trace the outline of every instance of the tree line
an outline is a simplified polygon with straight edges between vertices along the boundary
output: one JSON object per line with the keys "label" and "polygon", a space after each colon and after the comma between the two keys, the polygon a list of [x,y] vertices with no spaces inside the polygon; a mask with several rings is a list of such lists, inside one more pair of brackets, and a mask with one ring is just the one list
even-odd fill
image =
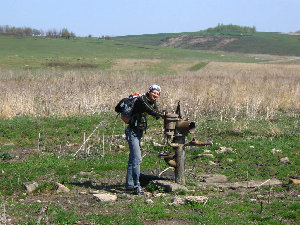
{"label": "tree line", "polygon": [[256,30],[255,26],[251,27],[246,26],[242,26],[230,24],[229,25],[217,24],[219,25],[213,28],[209,28],[204,31],[211,32],[231,32],[248,33],[255,33],[256,31]]}
{"label": "tree line", "polygon": [[44,36],[54,38],[66,38],[68,39],[76,37],[75,33],[68,31],[67,27],[60,30],[54,29],[50,29],[45,31],[41,29],[40,30],[28,27],[18,27],[5,25],[3,26],[0,25],[0,34],[10,35],[21,36]]}

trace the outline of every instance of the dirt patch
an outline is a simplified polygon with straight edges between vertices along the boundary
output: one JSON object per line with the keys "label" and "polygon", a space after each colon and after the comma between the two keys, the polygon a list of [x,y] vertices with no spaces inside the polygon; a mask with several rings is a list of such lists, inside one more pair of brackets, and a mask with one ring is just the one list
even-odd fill
{"label": "dirt patch", "polygon": [[237,40],[237,38],[226,38],[226,39],[219,37],[208,36],[200,35],[178,35],[180,36],[172,37],[168,37],[162,40],[161,46],[168,47],[173,47],[178,48],[182,47],[183,48],[189,46],[189,48],[202,48],[206,49],[209,45],[209,47],[217,50],[218,49],[223,47],[229,43],[233,41]]}
{"label": "dirt patch", "polygon": [[95,64],[85,63],[75,63],[75,64],[64,62],[50,62],[45,64],[47,65],[45,66],[54,67],[58,67],[75,68],[96,68],[99,67]]}
{"label": "dirt patch", "polygon": [[221,48],[230,43],[238,39],[236,38],[227,38],[229,39],[225,39],[221,40],[216,44],[215,49],[217,49]]}

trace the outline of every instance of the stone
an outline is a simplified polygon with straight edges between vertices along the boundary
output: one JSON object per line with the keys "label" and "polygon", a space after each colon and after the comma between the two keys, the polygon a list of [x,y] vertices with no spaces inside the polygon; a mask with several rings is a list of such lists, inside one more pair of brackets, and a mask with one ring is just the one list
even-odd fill
{"label": "stone", "polygon": [[153,140],[153,146],[158,147],[163,147],[163,145],[155,142]]}
{"label": "stone", "polygon": [[282,185],[282,183],[280,180],[276,179],[269,179],[265,181],[252,181],[236,182],[228,183],[230,182],[220,183],[210,183],[204,182],[198,183],[199,188],[200,187],[213,186],[217,187],[234,189],[241,188],[256,188],[262,186],[269,186]]}
{"label": "stone", "polygon": [[162,197],[166,197],[166,194],[164,193],[155,193],[154,192],[153,197],[160,198]]}
{"label": "stone", "polygon": [[212,161],[207,162],[210,164],[208,165],[214,166],[218,164]]}
{"label": "stone", "polygon": [[107,193],[102,193],[98,194],[93,194],[94,198],[99,201],[104,202],[113,202],[117,200],[117,195],[115,195]]}
{"label": "stone", "polygon": [[118,148],[121,149],[125,149],[127,147],[123,145],[119,145]]}
{"label": "stone", "polygon": [[262,195],[257,195],[258,200],[259,199],[263,199],[265,197]]}
{"label": "stone", "polygon": [[85,176],[89,176],[93,175],[94,172],[92,171],[82,171],[78,173],[80,174],[78,175]]}
{"label": "stone", "polygon": [[169,205],[180,205],[193,202],[200,203],[205,203],[208,199],[208,197],[202,196],[186,196],[184,197],[176,197],[172,199],[171,200],[171,204]]}
{"label": "stone", "polygon": [[280,161],[282,163],[289,164],[290,162],[289,158],[287,157],[283,157],[285,158],[281,158]]}
{"label": "stone", "polygon": [[235,160],[231,158],[228,158],[227,161],[229,162],[233,162]]}
{"label": "stone", "polygon": [[12,224],[12,219],[10,215],[7,212],[5,208],[5,205],[1,204],[0,207],[1,205],[0,214],[0,224],[7,225],[14,224],[13,222]]}
{"label": "stone", "polygon": [[298,179],[289,179],[289,184],[300,184],[300,180]]}
{"label": "stone", "polygon": [[281,153],[282,151],[283,150],[273,148],[271,151],[274,156],[276,153]]}
{"label": "stone", "polygon": [[188,189],[184,186],[180,184],[174,183],[170,181],[160,180],[154,180],[153,183],[154,185],[159,186],[165,188],[165,191],[168,192],[173,192],[177,190],[181,190],[188,191]]}
{"label": "stone", "polygon": [[204,153],[211,153],[211,150],[204,150]]}
{"label": "stone", "polygon": [[27,193],[31,193],[37,189],[38,187],[38,183],[36,182],[32,182],[34,183],[23,183],[23,185],[25,188]]}
{"label": "stone", "polygon": [[153,200],[149,199],[148,198],[145,202],[147,203],[145,204],[153,204]]}
{"label": "stone", "polygon": [[208,199],[208,197],[202,196],[186,196],[185,198],[184,196],[185,202],[194,202],[203,203],[207,201]]}
{"label": "stone", "polygon": [[65,186],[64,185],[57,182],[55,184],[57,194],[58,193],[69,193],[70,191],[70,189]]}
{"label": "stone", "polygon": [[4,147],[12,147],[16,144],[12,143],[7,143],[2,146]]}
{"label": "stone", "polygon": [[250,199],[251,204],[252,203],[256,203],[257,201],[257,199]]}
{"label": "stone", "polygon": [[216,153],[219,154],[229,152],[229,153],[233,153],[234,152],[232,148],[222,147],[221,146],[219,150],[215,150]]}

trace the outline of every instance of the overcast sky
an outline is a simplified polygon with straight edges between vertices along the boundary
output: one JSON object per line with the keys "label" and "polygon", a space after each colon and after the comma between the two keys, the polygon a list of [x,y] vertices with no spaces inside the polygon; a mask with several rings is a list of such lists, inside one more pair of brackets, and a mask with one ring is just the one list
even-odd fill
{"label": "overcast sky", "polygon": [[0,0],[0,25],[6,25],[20,27],[26,26],[33,28],[46,30],[55,28],[58,30],[65,28],[73,32],[78,36],[86,36],[90,34],[96,37],[104,35],[118,36],[123,35],[164,33],[183,32],[192,32],[206,29],[210,27],[214,27],[221,23],[226,25],[231,24],[243,26],[255,26],[257,31],[274,32],[294,32],[300,30],[300,0]]}

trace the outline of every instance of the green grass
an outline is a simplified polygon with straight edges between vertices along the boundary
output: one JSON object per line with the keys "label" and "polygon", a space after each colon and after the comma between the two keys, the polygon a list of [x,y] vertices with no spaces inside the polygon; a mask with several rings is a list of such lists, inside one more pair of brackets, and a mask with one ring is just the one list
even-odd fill
{"label": "green grass", "polygon": [[[165,34],[150,34],[130,36],[116,37],[115,40],[123,41],[125,43],[132,43],[157,46],[165,42],[168,38],[172,37],[176,37],[180,35],[187,35],[191,37],[214,38],[202,45],[193,46],[188,42],[180,44],[181,48],[191,49],[206,50],[219,50],[229,52],[249,53],[256,54],[270,54],[279,55],[300,56],[300,43],[299,36],[278,33],[264,32],[257,32],[249,34],[248,33],[226,32],[213,32],[202,31],[198,32],[194,32]],[[216,47],[220,41],[225,40],[231,38],[236,38],[236,40],[224,46]]]}
{"label": "green grass", "polygon": [[204,62],[199,62],[201,63],[198,63],[189,68],[189,71],[196,71],[206,66],[208,64]]}
{"label": "green grass", "polygon": [[[100,125],[99,131],[101,134],[105,131],[106,135],[110,135],[113,131],[114,127],[115,119],[114,115],[110,114],[97,114],[99,115],[87,116],[59,117],[25,117],[16,117],[12,119],[0,119],[0,144],[6,144],[13,143],[16,147],[27,146],[36,146],[37,144],[39,133],[40,135],[40,145],[64,145],[68,142],[76,143],[82,140],[84,134],[89,135],[99,122],[105,121],[101,127]],[[123,128],[120,125],[121,121],[117,117],[118,126],[116,126],[117,131]]]}
{"label": "green grass", "polygon": [[[170,200],[175,195],[169,194],[163,198],[153,198],[154,204],[146,204],[144,198],[127,199],[126,195],[120,196],[117,203],[99,203],[95,201],[85,208],[90,207],[97,210],[84,215],[80,213],[80,208],[85,201],[81,195],[66,195],[59,197],[66,202],[71,201],[76,201],[76,207],[65,207],[67,203],[45,202],[38,203],[30,199],[49,198],[55,195],[53,182],[61,182],[73,190],[78,188],[77,183],[97,181],[105,186],[111,182],[115,185],[124,185],[118,177],[125,177],[128,157],[127,153],[128,149],[122,150],[118,148],[118,144],[126,145],[126,140],[115,138],[110,152],[110,134],[122,135],[124,131],[123,123],[118,118],[114,129],[115,122],[113,114],[65,117],[18,117],[11,119],[1,119],[0,146],[0,181],[0,205],[5,203],[7,213],[14,218],[18,218],[18,224],[34,224],[43,205],[47,204],[49,221],[54,224],[73,224],[79,221],[87,221],[102,224],[143,224],[147,221],[175,221],[179,223],[200,224],[245,224],[249,223],[270,224],[297,224],[299,220],[299,204],[293,199],[292,192],[299,193],[299,186],[268,187],[262,187],[246,192],[234,192],[230,190],[221,191],[215,188],[198,189],[193,176],[188,174],[186,178],[188,187],[194,189],[193,195],[204,195],[209,197],[207,204],[191,203],[180,206],[169,206]],[[222,118],[222,122],[217,116],[203,116],[195,119],[197,126],[195,137],[200,140],[210,139],[215,143],[212,147],[186,148],[186,168],[194,174],[207,173],[218,173],[226,175],[230,181],[259,180],[265,180],[269,178],[277,178],[287,185],[288,178],[298,176],[300,171],[299,150],[299,116],[291,116],[284,114],[269,120],[262,118],[236,118],[234,122],[229,118]],[[81,157],[74,159],[73,155],[82,142],[84,132],[89,134],[101,120],[107,120],[107,126],[99,128],[99,138],[103,132],[107,132],[105,146],[106,152],[104,158],[97,154],[92,154],[88,157]],[[161,148],[153,146],[152,141],[163,143],[155,128],[164,126],[162,120],[151,120],[149,122],[149,132],[145,135],[153,139],[144,140],[143,150],[147,154],[142,163],[142,171],[167,168],[167,165],[156,156]],[[40,184],[38,189],[30,195],[24,195],[23,183],[36,181]],[[193,160],[194,156],[209,149],[216,158],[210,159],[201,158]],[[233,149],[234,153],[215,153],[222,146]],[[283,164],[278,160],[283,157],[289,157],[291,164]],[[40,151],[37,152],[37,133],[41,132]],[[101,145],[95,144],[91,151],[101,153]],[[263,194],[264,199],[253,203],[249,200]],[[270,152],[274,148],[283,151],[274,155]],[[190,193],[176,192],[178,196],[192,195]],[[208,165],[211,160],[219,164],[219,166]],[[88,175],[79,173],[83,171],[94,171]],[[24,199],[29,203],[23,204],[19,199]],[[72,148],[67,147],[66,143],[74,144]],[[226,161],[230,157],[234,162]],[[156,191],[150,185],[151,192]],[[8,153],[12,157],[5,157]],[[267,203],[268,197],[271,203]],[[58,146],[63,147],[60,151]]]}
{"label": "green grass", "polygon": [[240,38],[236,41],[232,42],[220,49],[221,50],[233,52],[251,53],[270,54],[279,55],[283,55],[300,56],[300,40],[299,36],[295,36],[286,34],[274,33],[259,32],[251,35]]}
{"label": "green grass", "polygon": [[147,46],[140,44],[125,43],[120,41],[96,39],[97,38],[77,38],[69,40],[57,38],[57,39],[38,37],[22,37],[6,36],[0,35],[0,68],[19,68],[28,69],[41,68],[53,66],[69,69],[91,68],[108,69],[112,67],[116,59],[157,59],[169,61],[171,60],[180,61],[192,60],[221,61],[252,62],[258,61],[251,57],[239,54],[231,54],[224,56],[218,53],[192,50],[178,49],[155,46]]}

